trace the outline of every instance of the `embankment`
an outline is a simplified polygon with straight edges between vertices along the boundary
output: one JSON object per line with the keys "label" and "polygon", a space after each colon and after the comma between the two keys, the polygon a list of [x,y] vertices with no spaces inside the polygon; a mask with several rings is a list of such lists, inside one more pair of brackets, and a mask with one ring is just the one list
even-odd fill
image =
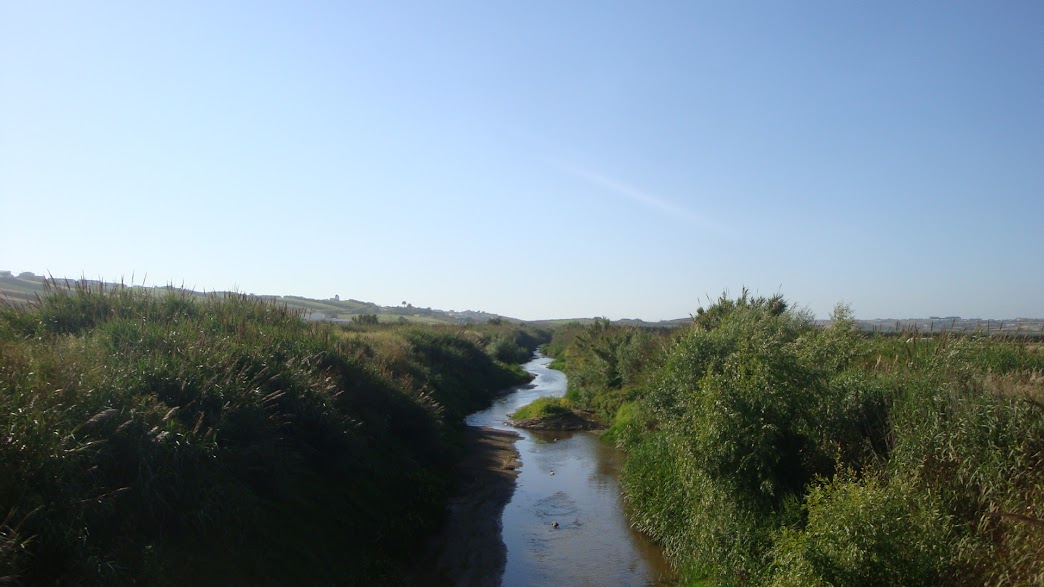
{"label": "embankment", "polygon": [[402,583],[420,544],[441,525],[454,484],[454,467],[465,445],[462,417],[488,403],[498,391],[528,379],[518,366],[503,362],[539,342],[539,333],[508,324],[446,327],[380,325],[340,327],[304,323],[297,312],[248,296],[201,297],[184,291],[165,292],[81,285],[57,290],[34,306],[0,309],[0,500],[0,580],[26,584],[310,584],[365,585]]}

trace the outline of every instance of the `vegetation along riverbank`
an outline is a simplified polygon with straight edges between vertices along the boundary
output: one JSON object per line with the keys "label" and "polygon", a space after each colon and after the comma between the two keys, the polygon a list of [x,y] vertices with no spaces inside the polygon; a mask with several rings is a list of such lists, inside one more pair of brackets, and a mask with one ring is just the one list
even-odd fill
{"label": "vegetation along riverbank", "polygon": [[176,291],[166,292],[84,284],[57,288],[35,304],[1,308],[0,320],[0,583],[27,584],[395,584],[404,582],[419,548],[442,523],[464,443],[463,416],[487,404],[497,391],[528,379],[518,366],[544,338],[541,331],[510,323],[457,326],[305,323],[299,313],[273,302],[236,295],[198,297]]}
{"label": "vegetation along riverbank", "polygon": [[796,586],[837,585],[1044,585],[1044,353],[1039,340],[1006,336],[860,332],[840,306],[825,329],[778,297],[752,297],[745,292],[737,299],[722,298],[696,315],[689,326],[673,330],[613,326],[606,321],[560,327],[545,350],[569,376],[568,407],[589,410],[612,425],[605,435],[628,450],[623,484],[636,526],[662,543],[687,584]]}
{"label": "vegetation along riverbank", "polygon": [[521,408],[510,415],[512,425],[519,428],[542,430],[574,431],[581,430],[596,430],[604,428],[603,424],[593,418],[593,412],[586,412],[572,408],[569,401],[563,398],[553,397],[543,397]]}

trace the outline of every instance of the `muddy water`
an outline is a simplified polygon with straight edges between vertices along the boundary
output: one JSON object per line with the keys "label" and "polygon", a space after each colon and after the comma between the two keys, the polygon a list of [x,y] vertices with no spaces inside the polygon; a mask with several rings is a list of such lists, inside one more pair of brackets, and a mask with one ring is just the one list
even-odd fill
{"label": "muddy water", "polygon": [[670,584],[670,572],[660,550],[645,537],[630,528],[625,512],[618,480],[623,463],[623,454],[591,433],[549,432],[519,430],[503,424],[509,413],[541,396],[562,396],[567,389],[564,373],[546,368],[551,359],[538,357],[523,367],[537,376],[534,380],[497,401],[491,408],[467,417],[467,424],[519,431],[524,436],[517,443],[522,465],[515,494],[503,513],[503,540],[507,548],[507,563],[502,582],[505,587],[541,585],[583,586],[645,586]]}

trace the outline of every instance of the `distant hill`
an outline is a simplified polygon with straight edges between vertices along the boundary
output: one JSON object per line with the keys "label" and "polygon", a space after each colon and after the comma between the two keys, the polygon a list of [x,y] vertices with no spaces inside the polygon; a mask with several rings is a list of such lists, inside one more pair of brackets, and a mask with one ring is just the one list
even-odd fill
{"label": "distant hill", "polygon": [[[342,300],[338,297],[322,300],[290,295],[258,295],[301,311],[306,319],[336,322],[348,322],[362,315],[376,315],[380,322],[417,322],[437,324],[462,324],[485,323],[492,319],[520,322],[526,321],[497,314],[478,311],[451,311],[415,307],[411,304],[400,306],[385,306],[352,299]],[[858,327],[867,331],[886,333],[901,332],[927,334],[946,331],[969,333],[976,332],[993,335],[1008,334],[1038,334],[1044,337],[1044,318],[1019,318],[999,319],[948,317],[922,318],[857,320]],[[17,304],[30,302],[47,293],[47,283],[51,279],[26,272],[15,275],[10,271],[0,270],[0,299]],[[639,327],[674,328],[691,323],[691,317],[654,322],[635,319],[613,320],[613,324]],[[590,324],[597,319],[581,318],[527,321],[537,326],[552,328],[570,323]],[[86,283],[92,286],[117,285],[93,280],[76,280],[59,278],[52,281],[59,286],[73,286],[77,283]],[[193,293],[200,296],[223,292]],[[822,320],[820,324],[827,325],[830,321]],[[157,291],[168,287],[156,287]]]}
{"label": "distant hill", "polygon": [[18,276],[14,276],[10,271],[0,271],[0,299],[6,299],[15,303],[22,303],[35,300],[37,295],[45,293],[44,278],[36,276],[31,273],[23,273]]}
{"label": "distant hill", "polygon": [[[614,325],[631,326],[645,328],[675,328],[691,323],[691,317],[654,322],[637,319],[622,319],[609,321]],[[580,318],[541,320],[530,321],[531,324],[542,327],[553,328],[573,323],[577,323],[583,325],[588,325],[593,323],[600,318]]]}
{"label": "distant hill", "polygon": [[[257,297],[272,300],[301,311],[306,319],[339,322],[348,322],[361,315],[376,315],[380,322],[419,322],[437,324],[459,324],[484,323],[496,318],[514,322],[524,321],[481,311],[448,311],[415,307],[411,304],[400,306],[381,306],[377,304],[352,299],[342,300],[338,297],[322,300],[290,295],[262,295]],[[81,282],[94,287],[112,287],[120,284],[90,280],[50,278],[26,272],[15,275],[10,271],[0,271],[0,299],[15,304],[28,303],[46,295],[50,286],[74,287]],[[197,295],[221,295],[228,292],[212,292],[202,293],[192,291]],[[169,287],[152,287],[158,291],[166,291]]]}

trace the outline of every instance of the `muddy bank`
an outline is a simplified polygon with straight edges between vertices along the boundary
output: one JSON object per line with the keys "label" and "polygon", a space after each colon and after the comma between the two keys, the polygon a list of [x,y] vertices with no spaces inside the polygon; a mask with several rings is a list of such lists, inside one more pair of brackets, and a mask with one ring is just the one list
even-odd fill
{"label": "muddy bank", "polygon": [[520,428],[536,430],[559,431],[589,431],[604,430],[605,426],[594,419],[592,415],[580,411],[574,410],[569,413],[538,417],[520,420],[511,420],[510,425]]}
{"label": "muddy bank", "polygon": [[418,569],[413,579],[413,584],[478,587],[499,586],[506,562],[506,551],[501,535],[502,512],[514,493],[519,462],[515,441],[521,437],[517,433],[482,427],[467,427],[466,440],[470,450],[458,466],[459,487],[457,495],[451,500],[447,522],[441,531],[431,540],[418,563]]}

